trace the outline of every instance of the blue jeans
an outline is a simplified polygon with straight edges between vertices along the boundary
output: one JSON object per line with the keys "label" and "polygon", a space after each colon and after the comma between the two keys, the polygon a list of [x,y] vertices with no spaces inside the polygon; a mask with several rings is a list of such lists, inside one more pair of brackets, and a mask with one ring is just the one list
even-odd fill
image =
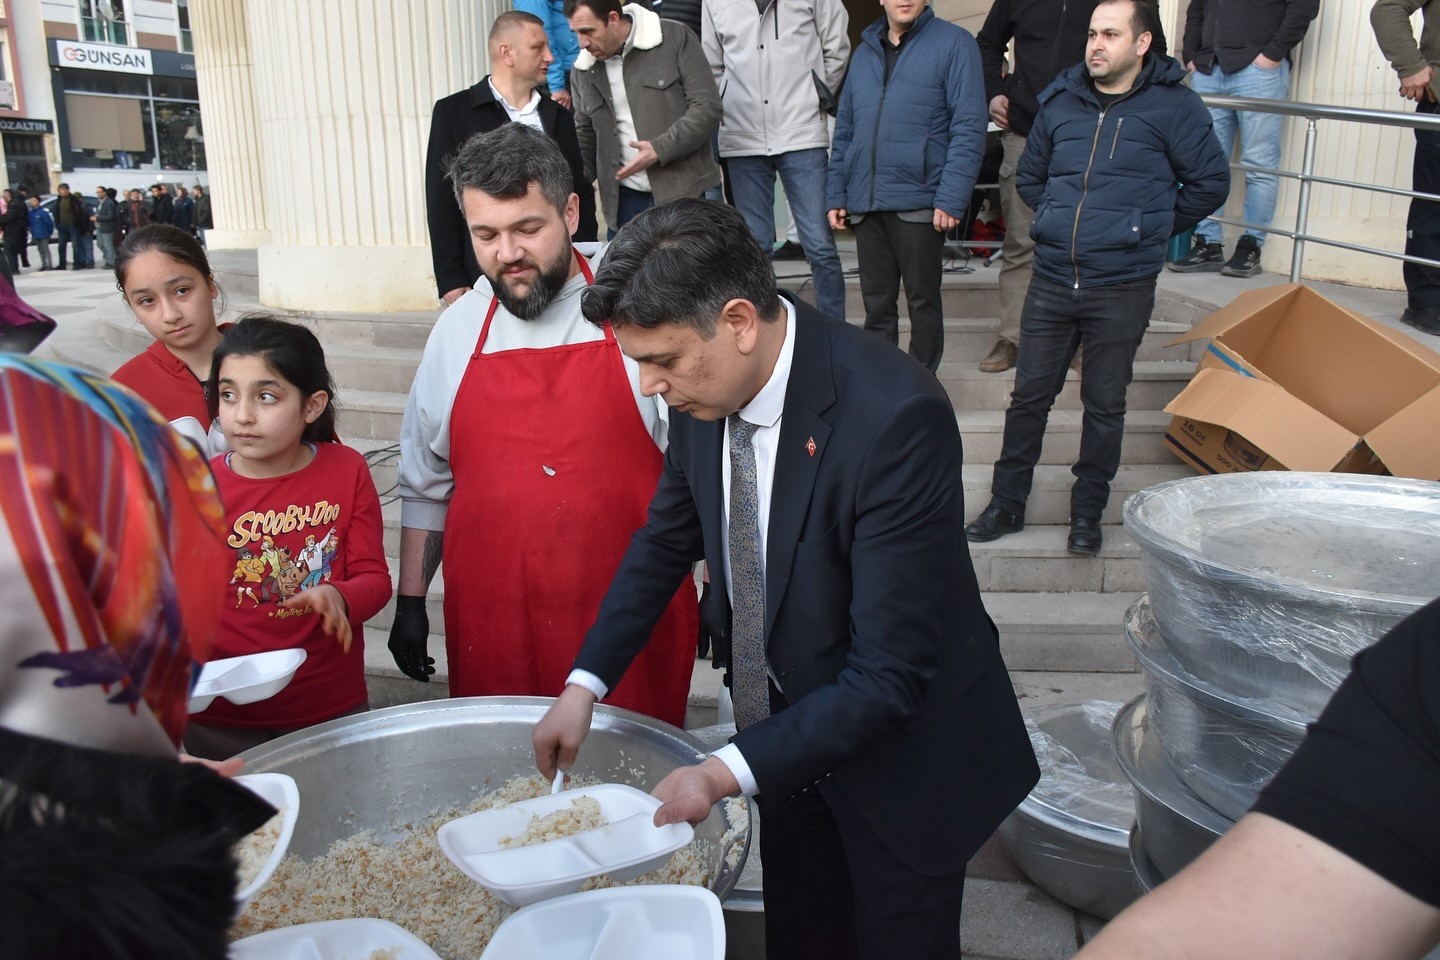
{"label": "blue jeans", "polygon": [[639,191],[620,185],[617,204],[617,223],[609,226],[607,240],[613,240],[620,228],[636,216],[653,205],[653,193]]}
{"label": "blue jeans", "polygon": [[[1281,157],[1282,116],[1278,115],[1225,109],[1210,109],[1213,127],[1227,161],[1231,156],[1238,127],[1241,147],[1240,163],[1278,169]],[[1196,70],[1191,81],[1192,89],[1198,93],[1262,99],[1284,100],[1288,97],[1289,61],[1282,61],[1278,68],[1264,69],[1252,63],[1233,74],[1224,75],[1218,64],[1213,65],[1208,75]],[[1245,172],[1244,221],[1266,227],[1272,222],[1278,199],[1278,177],[1272,174]],[[1222,224],[1206,218],[1196,229],[1196,234],[1207,243],[1222,243]],[[1266,234],[1248,228],[1245,232],[1263,246]],[[1223,213],[1223,205],[1216,213]]]}
{"label": "blue jeans", "polygon": [[1133,362],[1153,310],[1156,282],[1153,278],[1077,290],[1034,275],[1031,280],[1022,314],[1013,393],[1006,414],[1002,453],[993,470],[992,502],[1013,513],[1023,514],[1041,449],[1050,409],[1063,386],[1067,369],[1078,347],[1085,348],[1080,394],[1084,408],[1079,456],[1072,470],[1071,516],[1099,520],[1109,499],[1109,485],[1120,465],[1127,391],[1133,372]]}
{"label": "blue jeans", "polygon": [[799,233],[800,241],[813,274],[816,306],[823,315],[838,320],[845,318],[845,291],[843,273],[834,238],[826,218],[824,192],[828,161],[828,152],[820,147],[768,156],[728,157],[728,176],[735,205],[744,218],[763,250],[772,252],[775,245],[774,196],[775,175],[780,175]]}

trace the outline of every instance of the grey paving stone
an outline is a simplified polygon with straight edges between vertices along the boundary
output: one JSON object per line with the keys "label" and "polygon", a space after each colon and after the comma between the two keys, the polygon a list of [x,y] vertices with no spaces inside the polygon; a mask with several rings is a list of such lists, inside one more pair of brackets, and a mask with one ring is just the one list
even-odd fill
{"label": "grey paving stone", "polygon": [[1007,960],[1068,960],[1079,946],[1076,930],[1075,912],[1029,884],[975,879],[966,882],[961,928],[962,951],[967,955],[987,956]]}

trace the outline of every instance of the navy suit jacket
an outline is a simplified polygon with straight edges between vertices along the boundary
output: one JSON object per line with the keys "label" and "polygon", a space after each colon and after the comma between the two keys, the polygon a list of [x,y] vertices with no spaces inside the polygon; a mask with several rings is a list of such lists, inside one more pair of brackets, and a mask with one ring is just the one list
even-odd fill
{"label": "navy suit jacket", "polygon": [[[787,797],[816,784],[839,818],[863,821],[904,863],[936,876],[958,870],[1038,780],[1038,770],[998,646],[996,631],[982,605],[964,533],[961,442],[951,401],[931,374],[894,347],[852,325],[827,320],[803,303],[795,303],[797,330],[774,475],[766,557],[767,659],[789,706],[734,738],[764,796]],[[666,463],[644,527],[636,533],[575,663],[613,687],[643,644],[678,583],[701,556],[709,561],[722,622],[729,624],[722,572],[726,536],[721,509],[724,424],[672,413]]]}

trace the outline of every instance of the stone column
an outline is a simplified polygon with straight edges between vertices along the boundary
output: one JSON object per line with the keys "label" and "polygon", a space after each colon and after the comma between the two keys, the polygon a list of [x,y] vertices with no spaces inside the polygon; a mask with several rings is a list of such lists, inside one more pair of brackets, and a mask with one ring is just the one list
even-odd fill
{"label": "stone column", "polygon": [[485,37],[504,0],[249,0],[249,23],[266,192],[261,201],[267,209],[272,238],[259,249],[260,300],[279,309],[374,312],[434,309],[437,305],[426,227],[423,175],[431,112],[436,99],[475,84],[487,71]]}
{"label": "stone column", "polygon": [[211,248],[252,249],[270,240],[262,172],[259,127],[255,107],[251,52],[247,22],[247,0],[208,0],[191,6],[197,77],[203,112],[206,153],[215,230],[207,231],[206,242]]}

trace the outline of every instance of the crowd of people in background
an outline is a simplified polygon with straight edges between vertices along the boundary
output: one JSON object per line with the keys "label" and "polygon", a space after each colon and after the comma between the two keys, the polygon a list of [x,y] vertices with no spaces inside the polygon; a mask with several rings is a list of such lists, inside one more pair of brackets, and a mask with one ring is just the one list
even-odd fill
{"label": "crowd of people in background", "polygon": [[71,190],[69,183],[60,183],[54,197],[31,196],[21,185],[0,191],[0,229],[8,271],[14,276],[32,268],[28,250],[33,246],[38,256],[35,271],[95,269],[95,252],[100,252],[102,269],[114,269],[116,251],[126,236],[150,223],[169,223],[205,244],[205,231],[214,227],[210,197],[202,185],[152,184],[146,191],[135,187],[122,193],[115,187],[98,186],[91,199]]}

